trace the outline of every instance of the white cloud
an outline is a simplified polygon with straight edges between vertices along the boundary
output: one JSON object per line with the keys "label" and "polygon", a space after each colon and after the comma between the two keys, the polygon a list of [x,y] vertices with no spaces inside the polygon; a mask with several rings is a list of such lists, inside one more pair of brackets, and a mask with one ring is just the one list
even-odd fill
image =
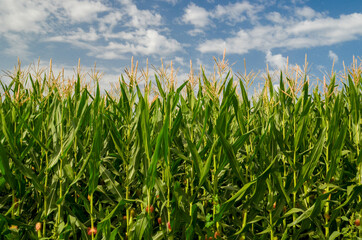
{"label": "white cloud", "polygon": [[168,3],[169,3],[173,5],[175,5],[180,1],[178,0],[160,0]]}
{"label": "white cloud", "polygon": [[166,37],[160,34],[155,30],[147,30],[145,33],[144,37],[139,39],[138,41],[139,45],[138,48],[135,48],[135,52],[139,54],[154,54],[167,55],[173,52],[181,50],[181,45],[177,41],[173,39],[169,39]]}
{"label": "white cloud", "polygon": [[288,29],[288,34],[292,35],[295,39],[299,39],[300,43],[295,46],[299,48],[299,45],[306,46],[324,46],[346,41],[353,40],[362,34],[362,14],[358,13],[354,13],[349,15],[342,15],[338,18],[334,18],[326,17],[328,18],[317,19],[313,21],[303,21],[296,24]]}
{"label": "white cloud", "polygon": [[309,7],[305,6],[304,7],[296,8],[294,9],[295,15],[296,16],[307,19],[311,19],[319,17],[322,17],[322,14],[317,12],[313,9]]}
{"label": "white cloud", "polygon": [[51,37],[48,38],[47,41],[61,42],[65,42],[72,43],[76,41],[83,41],[90,42],[98,40],[100,37],[97,33],[95,29],[92,27],[91,26],[88,32],[87,32],[80,28],[77,28],[77,30],[68,32],[66,35],[63,35]]}
{"label": "white cloud", "polygon": [[191,24],[195,26],[197,28],[203,28],[211,24],[211,21],[209,17],[209,12],[205,9],[196,5],[193,3],[192,3],[188,5],[184,11],[184,15],[182,17],[182,21],[187,24]]}
{"label": "white cloud", "polygon": [[257,18],[257,14],[255,14],[259,12],[264,8],[261,6],[257,5],[253,5],[246,1],[242,2],[230,3],[227,5],[217,5],[215,9],[213,10],[212,15],[213,17],[222,21],[228,20],[229,21],[233,23],[242,22],[246,20],[247,19],[251,21],[255,21]]}
{"label": "white cloud", "polygon": [[[108,8],[99,1],[87,0],[89,1],[67,0],[56,0],[52,1],[32,0],[19,0],[15,1],[9,0],[0,0],[0,37],[4,37],[8,44],[8,48],[4,52],[10,55],[16,55],[24,57],[29,56],[32,42],[33,40],[40,41],[45,37],[39,38],[39,35],[43,35],[55,32],[59,32],[59,30],[66,26],[70,29],[72,29],[72,23],[86,22],[90,22],[97,19],[97,13],[107,10]],[[93,40],[95,35],[87,40]],[[83,31],[82,36],[85,35]]]}
{"label": "white cloud", "polygon": [[70,22],[74,23],[83,22],[91,22],[97,19],[98,13],[109,10],[110,9],[98,0],[56,0],[52,1],[32,0],[0,0],[0,33],[9,32],[7,31],[26,33],[44,33],[52,31],[52,24],[54,20],[64,23]]}
{"label": "white cloud", "polygon": [[181,66],[185,66],[186,64],[185,59],[181,57],[179,57],[175,56],[173,61]]}
{"label": "white cloud", "polygon": [[266,63],[275,69],[282,69],[286,66],[287,62],[287,58],[282,56],[281,54],[277,54],[273,55],[272,54],[270,50],[269,49],[266,53],[266,58],[265,56]]}
{"label": "white cloud", "polygon": [[278,12],[270,12],[272,13],[268,13],[266,16],[266,19],[274,23],[279,23],[279,24],[283,22],[284,20],[280,13]]}
{"label": "white cloud", "polygon": [[[174,39],[166,37],[155,30],[151,29],[145,30],[141,29],[131,33],[124,33],[120,32],[117,34],[111,35],[107,35],[108,38],[114,38],[105,45],[94,45],[80,40],[76,41],[72,41],[72,44],[84,49],[89,50],[88,55],[93,56],[104,59],[123,59],[127,58],[125,54],[140,55],[153,55],[164,56],[182,50],[182,47],[180,43]],[[127,41],[118,41],[121,39]]]}
{"label": "white cloud", "polygon": [[362,14],[357,13],[346,15],[342,15],[338,18],[327,17],[310,20],[298,21],[294,19],[290,20],[285,19],[284,23],[263,26],[257,25],[250,29],[240,30],[230,37],[223,39],[210,39],[200,44],[197,48],[201,53],[212,52],[221,52],[225,46],[228,53],[243,54],[254,49],[264,51],[275,48],[281,47],[291,49],[305,48],[309,47],[326,46],[356,39],[362,35]]}
{"label": "white cloud", "polygon": [[218,4],[215,8],[209,11],[191,2],[184,10],[184,14],[182,17],[182,22],[188,24],[192,24],[196,29],[189,31],[189,35],[194,36],[200,33],[203,33],[203,29],[207,28],[209,26],[214,26],[212,19],[215,19],[222,22],[226,22],[229,24],[235,25],[235,23],[239,23],[248,20],[254,22],[258,19],[257,13],[261,11],[264,8],[260,5],[253,5],[246,1],[242,2],[230,3],[226,5],[222,5]]}
{"label": "white cloud", "polygon": [[[163,24],[161,15],[148,10],[141,10],[130,0],[119,0],[122,6],[120,9],[114,9],[107,14],[104,18],[99,19],[99,27],[98,32],[93,36],[96,41],[96,34],[99,39],[105,40],[105,44],[89,44],[90,40],[78,39],[83,41],[71,43],[89,51],[88,55],[104,59],[123,59],[127,58],[127,54],[138,55],[154,55],[162,56],[171,54],[182,49],[181,43],[172,38],[168,37],[161,32],[160,27]],[[116,26],[122,27],[122,30],[114,31]]]}
{"label": "white cloud", "polygon": [[125,24],[130,27],[139,28],[146,28],[150,26],[157,26],[161,25],[161,22],[162,18],[160,14],[153,12],[149,10],[142,10],[137,7],[138,6],[131,1],[133,0],[119,0],[119,1],[122,5],[121,10],[129,19],[128,21],[128,19],[122,24]]}
{"label": "white cloud", "polygon": [[333,61],[338,62],[338,55],[332,51],[330,50],[329,49],[328,57]]}
{"label": "white cloud", "polygon": [[103,17],[99,19],[99,31],[102,32],[109,32],[111,33],[116,25],[120,23],[123,18],[125,14],[119,11],[115,11],[115,10],[108,13]]}
{"label": "white cloud", "polygon": [[186,32],[191,36],[196,36],[205,32],[201,29],[196,28],[188,31]]}
{"label": "white cloud", "polygon": [[83,0],[62,0],[60,6],[61,6],[60,11],[62,7],[65,10],[66,14],[72,22],[91,22],[97,19],[97,15],[98,13],[107,11],[109,8],[99,1]]}
{"label": "white cloud", "polygon": [[12,33],[6,33],[4,34],[3,34],[8,44],[7,48],[4,51],[5,54],[12,56],[22,57],[23,59],[28,57],[30,53],[29,51],[29,47],[27,43],[28,39],[27,37]]}
{"label": "white cloud", "polygon": [[49,15],[48,8],[47,4],[40,0],[26,1],[28,0],[19,0],[15,1],[11,0],[0,0],[0,33],[13,32],[19,32],[30,33],[28,32],[39,33],[44,32],[45,25],[44,23]]}
{"label": "white cloud", "polygon": [[[7,0],[0,0],[0,36],[3,35],[12,49],[5,50],[8,54],[16,52],[26,54],[25,50],[29,49],[32,40],[39,39],[37,35],[42,35],[55,33],[62,33],[57,37],[49,37],[55,41],[65,40],[69,42],[74,39],[82,39],[86,41],[95,41],[98,37],[92,27],[88,33],[79,28],[76,30],[72,30],[74,23],[85,22],[91,22],[97,19],[97,14],[110,9],[99,1],[90,0],[86,1],[72,0],[56,0],[52,1],[30,0],[19,0],[15,1]],[[24,41],[16,47],[12,39],[16,38],[18,43],[20,38],[27,38],[28,41]],[[59,31],[65,28],[69,29],[66,33]]]}
{"label": "white cloud", "polygon": [[[168,29],[160,28],[163,24],[161,15],[151,10],[139,9],[133,1],[129,0],[119,0],[119,4],[114,3],[112,9],[107,2],[102,0],[56,0],[52,1],[32,0],[0,0],[0,37],[4,38],[9,48],[5,52],[11,55],[20,55],[23,57],[30,52],[32,42],[36,39],[47,42],[65,42],[88,51],[88,55],[106,59],[116,59],[125,58],[125,54],[138,54],[142,55],[155,54],[160,56],[170,54],[182,49],[181,44],[176,40],[165,35]],[[26,37],[27,41],[20,41]]]}
{"label": "white cloud", "polygon": [[[95,56],[100,59],[112,60],[115,59],[128,59],[123,53],[119,54],[115,51],[104,51],[102,52],[98,50],[94,52],[90,52],[89,55],[94,56]],[[104,49],[103,47],[102,49]]]}
{"label": "white cloud", "polygon": [[270,27],[264,26],[259,26],[255,28],[250,30],[241,30],[232,37],[224,39],[217,39],[207,40],[203,43],[199,44],[198,48],[197,48],[200,52],[205,53],[209,52],[222,53],[225,48],[228,53],[244,54],[245,53],[252,49],[256,49],[265,51],[268,49],[273,49],[269,42],[264,38],[270,38],[273,42],[274,35],[273,31]]}

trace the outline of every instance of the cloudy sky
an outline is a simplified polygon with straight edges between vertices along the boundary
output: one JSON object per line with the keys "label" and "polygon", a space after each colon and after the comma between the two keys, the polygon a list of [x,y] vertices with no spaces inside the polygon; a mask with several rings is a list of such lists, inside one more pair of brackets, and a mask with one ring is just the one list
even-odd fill
{"label": "cloudy sky", "polygon": [[362,56],[362,0],[276,0],[230,1],[205,0],[201,1],[163,0],[49,0],[0,0],[0,70],[11,70],[19,57],[24,65],[36,62],[40,58],[42,64],[47,64],[51,58],[57,70],[63,67],[69,72],[76,66],[79,58],[84,69],[88,69],[97,63],[97,68],[105,73],[103,85],[117,78],[130,63],[131,57],[139,61],[139,67],[145,66],[146,59],[155,66],[160,66],[160,58],[167,64],[172,60],[181,77],[186,76],[189,69],[189,61],[192,60],[195,66],[202,64],[208,69],[212,70],[213,56],[221,59],[222,53],[226,48],[226,56],[236,72],[243,70],[243,58],[248,68],[256,71],[265,69],[267,64],[272,69],[282,68],[289,56],[289,63],[303,65],[307,53],[311,72],[317,74],[324,70],[330,70],[334,59],[336,69],[342,69],[343,63],[351,64],[353,56]]}

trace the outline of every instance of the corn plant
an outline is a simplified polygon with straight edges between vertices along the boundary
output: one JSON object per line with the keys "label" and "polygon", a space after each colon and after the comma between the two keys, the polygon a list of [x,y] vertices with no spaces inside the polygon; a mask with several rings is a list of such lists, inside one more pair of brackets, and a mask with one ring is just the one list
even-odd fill
{"label": "corn plant", "polygon": [[356,62],[342,74],[333,72],[321,85],[312,85],[306,70],[295,67],[275,74],[266,72],[260,94],[250,95],[250,85],[258,77],[254,72],[233,74],[224,54],[223,60],[215,60],[215,73],[208,75],[201,66],[198,76],[190,65],[190,78],[178,84],[172,64],[155,70],[156,74],[150,77],[148,69],[138,72],[138,63],[126,69],[113,91],[104,92],[99,88],[100,74],[92,71],[90,84],[78,68],[75,78],[67,81],[62,74],[54,75],[50,64],[49,70],[39,69],[33,72],[22,69],[19,63],[14,72],[7,72],[10,82],[1,81],[0,123],[0,236],[5,239],[249,239],[353,239],[362,238],[361,216],[362,168],[361,139],[362,66]]}

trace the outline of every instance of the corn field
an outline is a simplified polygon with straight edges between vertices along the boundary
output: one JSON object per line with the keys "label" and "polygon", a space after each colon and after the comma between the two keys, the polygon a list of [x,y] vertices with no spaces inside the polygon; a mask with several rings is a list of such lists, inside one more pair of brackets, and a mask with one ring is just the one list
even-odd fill
{"label": "corn field", "polygon": [[100,75],[94,70],[88,77],[94,81],[90,85],[85,83],[85,77],[78,69],[75,79],[64,80],[62,74],[56,75],[51,68],[32,72],[16,67],[14,73],[8,73],[11,83],[1,81],[0,124],[0,239],[7,239],[203,239],[362,239],[362,227],[359,222],[362,217],[362,156],[361,152],[362,96],[362,66],[355,61],[341,73],[332,72],[319,87],[310,83],[307,71],[297,68],[280,71],[277,75],[266,73],[259,94],[250,94],[250,86],[256,76],[254,72],[234,74],[226,61],[216,61],[215,72],[209,76],[201,67],[197,76],[192,68],[188,80],[178,84],[172,66],[156,69],[154,76],[150,76],[149,70],[139,71],[132,63],[113,90],[104,93],[99,89]]}

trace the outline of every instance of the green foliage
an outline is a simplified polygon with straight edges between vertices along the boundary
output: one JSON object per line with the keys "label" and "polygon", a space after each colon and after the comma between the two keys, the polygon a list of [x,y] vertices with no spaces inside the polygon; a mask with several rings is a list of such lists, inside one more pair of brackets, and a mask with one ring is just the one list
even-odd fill
{"label": "green foliage", "polygon": [[[194,76],[177,88],[172,76],[160,71],[155,76],[155,92],[151,92],[152,84],[145,76],[145,84],[140,84],[134,68],[126,72],[128,79],[121,78],[116,93],[109,92],[102,94],[96,77],[94,92],[84,85],[80,73],[71,85],[57,84],[54,76],[24,74],[19,68],[8,85],[2,82],[2,92],[0,107],[0,239],[199,239],[218,237],[222,239],[334,239],[362,237],[362,227],[355,221],[362,217],[361,193],[362,181],[361,126],[362,79],[361,68],[353,69],[339,87],[335,75],[331,76],[330,82],[322,93],[316,88],[310,93],[307,75],[295,80],[292,74],[280,73],[278,90],[273,85],[272,76],[268,74],[261,95],[249,95],[250,75],[242,75],[235,81],[232,73],[218,63],[219,77],[207,77],[202,68],[198,78]],[[97,227],[97,234],[88,234],[90,227]],[[41,229],[36,232],[35,223],[41,223]]]}

